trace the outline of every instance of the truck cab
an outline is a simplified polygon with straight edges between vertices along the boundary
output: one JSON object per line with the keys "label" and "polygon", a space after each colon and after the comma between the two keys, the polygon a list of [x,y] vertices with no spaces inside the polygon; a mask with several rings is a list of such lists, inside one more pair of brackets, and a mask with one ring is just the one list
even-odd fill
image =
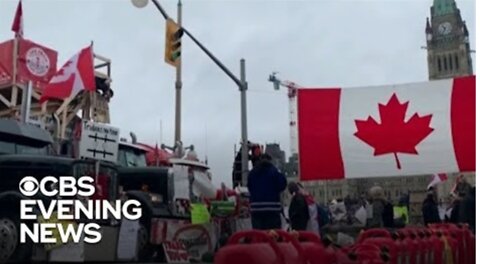
{"label": "truck cab", "polygon": [[147,149],[140,145],[122,140],[120,140],[117,160],[118,170],[118,182],[122,195],[129,199],[133,199],[138,200],[141,204],[142,212],[142,216],[140,220],[140,225],[138,245],[139,250],[138,255],[140,260],[145,261],[150,260],[153,255],[155,250],[154,245],[150,245],[151,222],[153,218],[176,218],[175,214],[172,210],[173,190],[173,176],[169,167],[159,167],[147,166]]}
{"label": "truck cab", "polygon": [[119,142],[119,147],[117,161],[118,165],[122,167],[147,167],[147,160],[146,156],[147,150],[141,146],[123,141]]}
{"label": "truck cab", "polygon": [[[46,204],[55,199],[61,199],[67,197],[48,197],[38,193],[31,197],[24,196],[19,189],[20,183],[25,176],[32,176],[39,182],[48,175],[57,178],[64,176],[80,177],[87,175],[94,178],[97,191],[94,195],[96,199],[102,199],[112,201],[118,198],[117,166],[111,163],[89,160],[82,160],[50,155],[53,151],[52,145],[54,141],[49,132],[37,126],[11,119],[0,119],[0,235],[0,263],[9,262],[27,263],[32,261],[33,251],[42,245],[33,245],[32,241],[25,243],[19,243],[19,229],[20,223],[32,224],[34,220],[20,220],[20,201],[26,199],[42,200]],[[112,225],[109,221],[98,222],[102,226]],[[54,189],[57,185],[49,185],[46,189]],[[34,212],[38,212],[38,208],[34,208]],[[80,221],[89,221],[87,218]],[[39,261],[45,261],[41,257]]]}
{"label": "truck cab", "polygon": [[22,123],[12,119],[0,119],[0,155],[5,154],[22,154],[45,155],[49,154],[53,140],[50,134],[46,131],[34,125],[26,123]]}
{"label": "truck cab", "polygon": [[[4,234],[0,238],[0,263],[9,262],[17,262],[24,263],[32,261],[33,244],[30,242],[23,244],[19,243],[19,230],[20,222],[30,225],[33,221],[20,220],[20,200],[27,199],[43,200],[46,205],[53,199],[60,199],[63,197],[46,197],[39,193],[31,197],[24,196],[19,190],[19,185],[24,176],[32,176],[40,182],[45,176],[52,176],[58,178],[65,176],[81,177],[86,175],[91,176],[95,179],[95,184],[100,191],[101,195],[97,196],[98,199],[106,199],[112,201],[118,196],[117,191],[117,170],[114,165],[107,163],[101,163],[97,165],[95,161],[85,160],[77,160],[69,158],[61,157],[37,155],[7,154],[5,155],[0,155],[0,189],[0,234]],[[110,225],[106,220],[99,225]],[[47,187],[52,189],[56,187],[52,185]]]}

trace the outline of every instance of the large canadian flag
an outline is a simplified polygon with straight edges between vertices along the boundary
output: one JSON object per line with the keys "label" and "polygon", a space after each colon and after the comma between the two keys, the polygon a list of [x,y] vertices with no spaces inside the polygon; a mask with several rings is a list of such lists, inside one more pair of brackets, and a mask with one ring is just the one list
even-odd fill
{"label": "large canadian flag", "polygon": [[64,99],[75,96],[82,90],[94,91],[96,87],[95,84],[94,68],[93,63],[93,54],[91,46],[83,49],[64,64],[64,66],[53,76],[44,90],[40,99],[40,103],[50,99]]}
{"label": "large canadian flag", "polygon": [[298,89],[298,118],[300,174],[301,180],[314,180],[431,174],[441,172],[475,171],[475,76],[409,84],[351,88]]}

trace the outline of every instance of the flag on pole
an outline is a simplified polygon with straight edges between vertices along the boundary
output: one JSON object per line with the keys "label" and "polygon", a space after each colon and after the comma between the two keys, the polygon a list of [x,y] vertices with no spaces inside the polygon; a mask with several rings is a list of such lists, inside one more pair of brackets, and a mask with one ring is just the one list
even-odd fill
{"label": "flag on pole", "polygon": [[475,171],[475,75],[457,78],[397,85],[385,85],[373,87],[298,89],[298,97],[299,166],[301,180],[328,180],[353,178],[431,174],[442,172],[466,172]]}
{"label": "flag on pole", "polygon": [[428,184],[427,189],[427,190],[433,187],[442,182],[448,181],[447,180],[448,178],[446,173],[437,173],[439,174],[434,174],[430,183]]}
{"label": "flag on pole", "polygon": [[15,32],[15,37],[22,38],[23,38],[23,15],[22,4],[21,0],[20,0],[17,7],[14,19],[12,25],[12,31]]}
{"label": "flag on pole", "polygon": [[65,99],[77,95],[81,90],[94,91],[96,87],[95,82],[92,47],[90,46],[83,49],[66,62],[62,68],[54,75],[44,90],[40,99],[40,103],[50,99]]}
{"label": "flag on pole", "polygon": [[464,179],[464,175],[462,174],[461,174],[457,176],[455,183],[450,191],[450,195],[451,194],[455,196],[458,194],[458,189],[457,191],[460,182]]}
{"label": "flag on pole", "polygon": [[159,152],[158,143],[156,143],[155,148],[155,162],[156,166],[159,166]]}

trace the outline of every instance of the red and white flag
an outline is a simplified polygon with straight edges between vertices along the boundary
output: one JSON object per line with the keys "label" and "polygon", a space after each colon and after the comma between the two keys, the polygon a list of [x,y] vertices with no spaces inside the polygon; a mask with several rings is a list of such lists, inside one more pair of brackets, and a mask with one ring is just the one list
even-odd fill
{"label": "red and white flag", "polygon": [[459,174],[461,175],[458,175],[453,186],[452,187],[450,191],[450,195],[451,194],[455,196],[457,195],[457,187],[461,180],[462,181],[464,179],[464,175],[463,174]]}
{"label": "red and white flag", "polygon": [[313,180],[432,174],[441,171],[455,172],[475,170],[475,76],[411,84],[352,88],[306,89],[298,89],[298,121],[300,174],[302,180]]}
{"label": "red and white flag", "polygon": [[52,78],[49,83],[45,88],[40,99],[40,103],[50,99],[65,99],[76,95],[83,90],[94,91],[96,87],[95,82],[93,59],[93,54],[91,46],[83,49],[69,60],[64,65]]}
{"label": "red and white flag", "polygon": [[22,3],[20,0],[19,3],[18,3],[15,15],[12,25],[12,31],[15,32],[15,36],[21,38],[23,38],[23,16]]}
{"label": "red and white flag", "polygon": [[440,183],[447,181],[448,177],[447,178],[447,174],[443,173],[437,173],[439,174],[434,174],[430,183],[428,184],[427,189],[427,190],[435,186]]}

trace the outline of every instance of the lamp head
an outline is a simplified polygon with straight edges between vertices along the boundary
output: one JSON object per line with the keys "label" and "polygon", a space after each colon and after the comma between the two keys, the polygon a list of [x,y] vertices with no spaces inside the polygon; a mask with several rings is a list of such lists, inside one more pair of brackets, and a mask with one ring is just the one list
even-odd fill
{"label": "lamp head", "polygon": [[147,6],[149,0],[131,0],[132,4],[136,7],[138,8],[142,8],[146,6]]}

